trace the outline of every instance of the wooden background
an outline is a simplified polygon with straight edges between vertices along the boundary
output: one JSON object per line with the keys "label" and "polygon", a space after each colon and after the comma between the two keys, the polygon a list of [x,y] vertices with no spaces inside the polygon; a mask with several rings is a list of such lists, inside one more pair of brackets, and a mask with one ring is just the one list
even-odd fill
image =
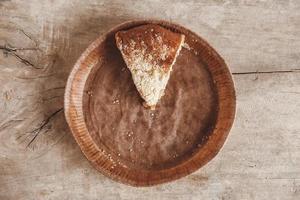
{"label": "wooden background", "polygon": [[[206,0],[202,1],[192,0],[154,0],[150,1],[120,0],[0,0],[0,154],[0,199],[102,199],[106,200],[123,199],[133,200],[156,199],[189,199],[193,200],[204,199],[238,199],[300,199],[300,1],[296,0],[261,1],[257,0]],[[135,188],[114,182],[95,171],[84,157],[71,135],[65,121],[62,110],[64,89],[67,77],[76,60],[89,43],[115,25],[128,20],[145,18],[164,19],[182,24],[202,36],[222,55],[233,73],[237,94],[237,113],[234,126],[224,147],[215,159],[192,175],[171,183],[148,188]]]}

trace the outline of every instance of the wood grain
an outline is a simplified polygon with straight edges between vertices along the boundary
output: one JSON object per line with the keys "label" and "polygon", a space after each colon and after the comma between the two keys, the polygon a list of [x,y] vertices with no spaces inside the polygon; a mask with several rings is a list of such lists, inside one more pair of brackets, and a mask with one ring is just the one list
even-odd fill
{"label": "wood grain", "polygon": [[[18,0],[6,1],[1,0],[0,5],[0,46],[9,45],[13,48],[37,48],[41,50],[18,50],[16,53],[36,66],[43,69],[36,69],[10,54],[1,48],[0,61],[1,107],[0,144],[0,199],[143,199],[299,199],[300,195],[300,150],[299,120],[300,116],[299,93],[299,77],[300,59],[300,33],[299,0],[283,1],[198,1],[192,0],[184,1],[119,1],[80,0],[64,1],[60,0],[46,1],[29,0],[25,1]],[[191,29],[207,40],[224,58],[234,75],[235,85],[237,89],[237,114],[234,127],[223,149],[213,161],[194,174],[174,183],[143,189],[137,189],[112,182],[91,168],[69,133],[62,112],[56,114],[42,132],[28,148],[25,147],[33,136],[31,132],[63,105],[63,96],[66,79],[76,60],[89,43],[115,25],[131,19],[154,18],[177,22]],[[277,72],[295,70],[288,73]],[[256,71],[273,73],[255,73]]]}

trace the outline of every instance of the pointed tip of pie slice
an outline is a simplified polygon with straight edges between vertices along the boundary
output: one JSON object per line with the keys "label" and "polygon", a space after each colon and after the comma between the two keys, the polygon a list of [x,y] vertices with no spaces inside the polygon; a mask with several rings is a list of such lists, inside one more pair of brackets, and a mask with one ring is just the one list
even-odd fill
{"label": "pointed tip of pie slice", "polygon": [[157,103],[163,95],[169,79],[174,64],[184,42],[185,36],[182,34],[176,33],[158,25],[149,24],[140,26],[124,31],[120,31],[115,34],[116,43],[121,53],[124,60],[132,75],[133,80],[136,87],[141,96],[145,101],[144,105],[154,110]]}

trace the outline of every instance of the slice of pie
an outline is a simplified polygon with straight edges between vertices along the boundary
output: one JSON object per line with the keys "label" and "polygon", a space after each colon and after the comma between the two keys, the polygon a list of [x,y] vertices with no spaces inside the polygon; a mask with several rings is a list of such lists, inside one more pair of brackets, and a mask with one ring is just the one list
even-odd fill
{"label": "slice of pie", "polygon": [[164,91],[170,77],[170,73],[178,55],[184,42],[184,35],[177,33],[171,31],[158,25],[149,24],[140,26],[124,31],[120,31],[115,34],[116,43],[122,55],[124,60],[132,75],[133,80],[136,87],[141,96],[145,101],[144,105],[153,109],[159,100],[164,94]]}

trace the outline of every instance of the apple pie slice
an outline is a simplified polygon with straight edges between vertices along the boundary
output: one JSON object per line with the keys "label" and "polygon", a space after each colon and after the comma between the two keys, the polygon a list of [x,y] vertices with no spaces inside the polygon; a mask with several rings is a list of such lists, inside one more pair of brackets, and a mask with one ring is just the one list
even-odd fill
{"label": "apple pie slice", "polygon": [[164,91],[168,82],[173,66],[184,42],[184,35],[177,33],[171,31],[158,25],[151,24],[139,26],[128,30],[116,32],[115,37],[117,46],[121,52],[123,58],[132,75],[133,80],[136,87],[141,96],[145,101],[144,105],[153,109],[159,100],[164,94]]}

